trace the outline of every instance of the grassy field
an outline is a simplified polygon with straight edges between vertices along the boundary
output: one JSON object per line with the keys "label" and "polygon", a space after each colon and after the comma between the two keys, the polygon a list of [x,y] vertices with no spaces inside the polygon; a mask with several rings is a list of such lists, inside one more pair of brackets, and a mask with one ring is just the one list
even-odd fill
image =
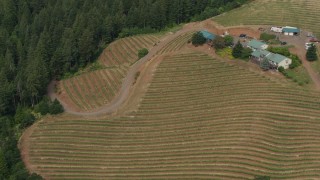
{"label": "grassy field", "polygon": [[286,71],[290,79],[292,79],[292,80],[300,85],[306,85],[312,83],[312,81],[307,71],[303,66],[299,66],[299,67],[292,69],[287,69]]}
{"label": "grassy field", "polygon": [[221,24],[225,26],[248,25],[269,25],[286,26],[284,25],[292,26],[296,26],[305,30],[308,30],[320,37],[320,28],[319,30],[320,23],[319,19],[320,13],[320,1],[316,0],[256,0],[251,3],[247,4],[240,8],[231,11],[225,14],[215,17],[214,20]]}
{"label": "grassy field", "polygon": [[60,93],[63,97],[71,106],[83,111],[91,111],[109,103],[114,97],[120,88],[122,80],[126,75],[128,69],[132,64],[138,60],[138,50],[145,48],[151,49],[155,43],[159,41],[158,37],[154,35],[138,35],[140,36],[129,37],[117,40],[105,49],[99,58],[99,63],[103,66],[102,70],[99,70],[83,74],[61,81],[58,88]]}
{"label": "grassy field", "polygon": [[48,117],[39,122],[30,138],[30,161],[34,169],[39,173],[49,179],[238,179],[252,179],[256,175],[266,175],[274,179],[319,179],[320,175],[320,94],[288,83],[279,83],[259,74],[214,59],[204,54],[191,52],[166,57],[157,69],[152,82],[137,111],[130,114],[112,119],[86,119],[55,117]]}
{"label": "grassy field", "polygon": [[315,72],[319,73],[320,75],[320,46],[318,45],[317,45],[318,59],[318,60],[311,63],[312,68],[316,71]]}

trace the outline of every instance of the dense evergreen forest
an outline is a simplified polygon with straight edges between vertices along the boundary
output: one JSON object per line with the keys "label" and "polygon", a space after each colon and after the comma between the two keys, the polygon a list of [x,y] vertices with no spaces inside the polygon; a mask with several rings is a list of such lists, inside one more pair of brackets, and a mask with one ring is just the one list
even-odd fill
{"label": "dense evergreen forest", "polygon": [[[66,73],[74,73],[80,68],[95,60],[103,48],[120,36],[126,36],[141,33],[155,32],[174,25],[195,20],[202,20],[219,14],[239,6],[248,0],[45,0],[0,0],[0,131],[0,179],[25,179],[29,176],[20,158],[19,150],[17,148],[17,141],[23,129],[32,124],[35,119],[33,114],[34,108],[44,97],[48,83],[53,79],[59,79]],[[40,179],[35,174],[28,179]]]}

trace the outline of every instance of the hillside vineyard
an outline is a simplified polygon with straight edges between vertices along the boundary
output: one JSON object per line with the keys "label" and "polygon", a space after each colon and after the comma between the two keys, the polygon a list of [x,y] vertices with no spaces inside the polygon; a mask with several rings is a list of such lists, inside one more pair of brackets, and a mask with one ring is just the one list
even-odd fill
{"label": "hillside vineyard", "polygon": [[109,103],[117,94],[120,88],[123,79],[127,74],[128,68],[139,59],[137,55],[138,50],[145,48],[151,49],[159,40],[155,35],[141,35],[132,37],[122,38],[116,41],[107,47],[100,56],[98,62],[101,66],[101,70],[85,73],[75,77],[61,81],[58,88],[60,93],[59,97],[63,99],[68,105],[75,108],[75,110],[84,111],[93,111]]}
{"label": "hillside vineyard", "polygon": [[320,167],[320,133],[320,98],[319,93],[298,88],[286,83],[282,84],[250,71],[213,59],[207,55],[194,52],[166,56],[154,74],[153,80],[137,111],[124,116],[107,119],[87,119],[64,117],[48,117],[39,122],[31,136],[29,150],[31,163],[35,171],[49,179],[197,179],[201,178],[216,179],[252,179],[256,175],[265,175],[277,179],[315,179],[319,177]]}
{"label": "hillside vineyard", "polygon": [[215,17],[214,20],[223,25],[228,26],[233,26],[245,24],[246,25],[265,25],[282,26],[287,25],[300,27],[306,30],[313,32],[315,35],[320,36],[320,32],[319,25],[320,27],[319,14],[320,2],[317,0],[256,0],[251,3],[244,5],[240,8],[231,11],[225,14]]}

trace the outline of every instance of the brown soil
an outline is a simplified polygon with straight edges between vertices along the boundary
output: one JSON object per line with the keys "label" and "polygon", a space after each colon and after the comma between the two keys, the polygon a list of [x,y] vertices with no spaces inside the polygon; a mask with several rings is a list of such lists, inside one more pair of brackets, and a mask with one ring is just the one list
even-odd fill
{"label": "brown soil", "polygon": [[[224,27],[220,25],[209,19],[201,22],[195,22],[187,24],[179,31],[175,33],[169,33],[168,35],[161,39],[157,46],[151,49],[148,55],[137,62],[134,66],[130,67],[129,71],[131,71],[123,81],[121,89],[110,103],[101,107],[85,112],[79,108],[75,107],[75,105],[68,100],[67,94],[61,94],[59,97],[54,94],[49,93],[50,97],[58,98],[58,100],[62,103],[65,108],[66,112],[77,115],[92,116],[98,116],[106,113],[111,114],[115,112],[122,104],[128,96],[132,89],[131,85],[132,85],[133,78],[135,74],[143,65],[146,62],[151,58],[153,58],[158,51],[168,43],[175,38],[184,33],[196,30],[206,29],[211,32],[220,35],[227,31],[230,35],[237,36],[242,33],[246,34],[251,37],[255,38],[259,38],[261,32],[258,30],[259,26],[246,26]],[[298,54],[303,61],[303,64],[309,73],[317,89],[320,89],[320,77],[314,72],[309,63],[305,60],[304,55],[305,51],[300,51],[300,49],[303,49],[304,43],[294,41],[289,43],[296,45],[294,46],[302,45],[296,53]],[[279,73],[269,72],[262,72],[255,66],[249,63],[241,63],[248,68],[256,70],[264,74],[269,74],[273,76],[278,76],[278,78],[283,78],[277,74]],[[202,51],[209,54],[216,58],[218,58],[214,53],[214,51]],[[282,37],[285,38],[293,38],[291,37]],[[238,65],[242,65],[239,62]]]}
{"label": "brown soil", "polygon": [[148,88],[152,81],[153,77],[154,74],[157,68],[162,61],[163,60],[163,56],[158,56],[153,59],[147,62],[139,71],[140,71],[140,75],[137,80],[133,87],[131,87],[130,93],[128,98],[119,109],[116,114],[122,115],[123,114],[131,112],[137,110],[143,96],[147,91]]}
{"label": "brown soil", "polygon": [[[159,41],[160,42],[150,50],[148,55],[138,61],[130,67],[127,74],[122,83],[120,90],[110,103],[92,111],[94,112],[83,112],[72,103],[69,101],[65,92],[58,95],[54,92],[54,87],[57,82],[53,81],[48,88],[48,95],[53,99],[57,98],[61,103],[67,112],[66,116],[70,115],[83,116],[87,118],[100,118],[107,115],[114,115],[119,116],[129,112],[137,110],[140,102],[148,87],[152,80],[152,75],[160,63],[163,59],[164,56],[156,57],[156,53],[164,47],[171,41],[177,37],[187,32],[205,29],[216,34],[220,35],[227,31],[232,35],[238,36],[239,34],[244,33],[252,37],[257,38],[261,35],[257,28],[252,26],[248,27],[230,27],[228,28],[217,25],[214,21],[207,20],[202,22],[196,22],[187,24],[179,31],[175,33],[170,33]],[[197,48],[188,46],[183,49],[189,48],[206,53],[215,58],[226,61],[231,64],[236,64],[253,71],[272,76],[272,77],[281,78],[278,73],[266,72],[262,72],[258,67],[253,64],[234,60],[226,60],[219,58],[211,48],[205,45]],[[37,124],[36,122],[35,124],[26,130],[19,141],[19,147],[21,151],[21,155],[23,160],[27,168],[30,172],[35,172],[35,167],[33,167],[29,160],[28,151],[30,147],[29,139]],[[320,90],[320,78],[312,69],[309,63],[304,59],[304,51],[300,51],[301,48],[297,49],[290,49],[294,52],[298,54],[303,61],[303,64],[308,71],[318,90]],[[133,85],[135,74],[139,71],[141,72],[140,76],[135,84]]]}
{"label": "brown soil", "polygon": [[[33,132],[37,125],[37,122],[30,127],[26,129],[22,135],[19,140],[18,147],[20,151],[22,161],[23,161],[27,169],[32,173],[36,172],[36,168],[30,163],[30,158],[29,153],[30,145],[29,141],[30,142],[29,138],[30,138]],[[45,176],[44,178],[46,179]]]}
{"label": "brown soil", "polygon": [[233,36],[238,36],[241,34],[246,34],[251,37],[258,39],[259,38],[261,33],[258,29],[260,27],[256,26],[241,26],[225,27],[220,25],[216,23],[210,19],[203,21],[202,23],[205,29],[218,35],[221,35],[226,32]]}

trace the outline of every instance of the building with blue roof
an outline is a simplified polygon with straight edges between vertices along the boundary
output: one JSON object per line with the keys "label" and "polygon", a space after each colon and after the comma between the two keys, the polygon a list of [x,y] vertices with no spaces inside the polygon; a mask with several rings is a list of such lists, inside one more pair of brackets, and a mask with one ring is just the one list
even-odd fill
{"label": "building with blue roof", "polygon": [[216,37],[216,35],[205,30],[200,31],[200,33],[205,37],[207,41],[213,41]]}
{"label": "building with blue roof", "polygon": [[254,51],[259,50],[264,50],[268,48],[268,45],[267,44],[257,40],[254,39],[250,41],[247,46],[248,47]]}
{"label": "building with blue roof", "polygon": [[299,29],[295,27],[286,26],[282,28],[282,33],[283,31],[284,35],[290,35],[288,36],[298,35],[300,33],[300,29]]}

